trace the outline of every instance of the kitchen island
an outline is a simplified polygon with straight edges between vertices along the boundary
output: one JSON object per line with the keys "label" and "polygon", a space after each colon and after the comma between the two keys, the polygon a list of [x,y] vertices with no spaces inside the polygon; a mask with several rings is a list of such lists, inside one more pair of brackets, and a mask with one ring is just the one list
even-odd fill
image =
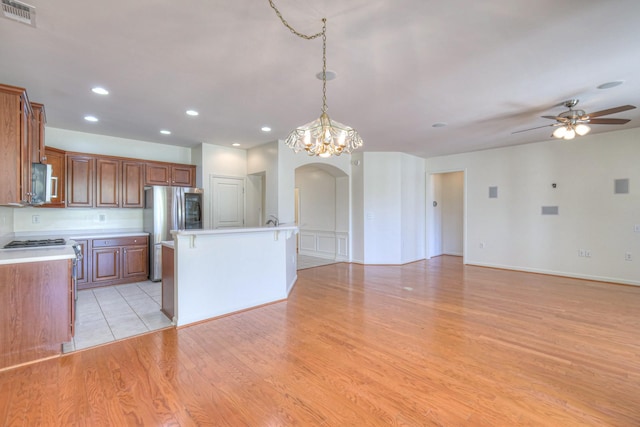
{"label": "kitchen island", "polygon": [[295,226],[219,229],[211,230],[188,230],[172,231],[174,252],[174,323],[178,326],[182,326],[269,303],[286,299],[297,279],[296,236],[299,229]]}

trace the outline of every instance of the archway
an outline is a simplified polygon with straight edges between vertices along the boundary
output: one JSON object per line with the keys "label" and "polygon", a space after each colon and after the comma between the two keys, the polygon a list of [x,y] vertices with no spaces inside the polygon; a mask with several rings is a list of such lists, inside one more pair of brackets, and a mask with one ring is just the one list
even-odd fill
{"label": "archway", "polygon": [[[296,221],[300,230],[298,240],[299,268],[304,268],[310,264],[320,265],[340,261],[348,261],[349,223],[349,176],[337,167],[323,163],[313,163],[298,167],[295,171],[296,207]],[[308,261],[306,257],[316,258]]]}

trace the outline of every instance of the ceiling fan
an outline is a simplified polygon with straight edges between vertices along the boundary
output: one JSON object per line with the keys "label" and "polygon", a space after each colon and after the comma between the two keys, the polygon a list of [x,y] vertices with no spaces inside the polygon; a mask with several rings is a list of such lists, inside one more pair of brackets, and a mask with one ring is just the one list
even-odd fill
{"label": "ceiling fan", "polygon": [[637,108],[631,105],[626,105],[612,108],[591,113],[587,113],[583,110],[573,108],[578,104],[579,99],[571,99],[562,104],[569,109],[556,116],[541,116],[547,119],[556,120],[556,123],[513,132],[512,134],[519,133],[546,127],[557,127],[551,136],[558,138],[567,139],[572,139],[577,135],[584,136],[591,130],[588,124],[612,124],[619,125],[628,123],[631,119],[607,118],[596,118],[603,116],[617,113]]}

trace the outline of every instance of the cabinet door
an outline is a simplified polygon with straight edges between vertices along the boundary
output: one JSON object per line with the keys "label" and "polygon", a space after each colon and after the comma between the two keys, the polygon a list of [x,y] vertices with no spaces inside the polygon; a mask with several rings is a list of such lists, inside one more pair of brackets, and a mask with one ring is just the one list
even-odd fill
{"label": "cabinet door", "polygon": [[92,281],[96,283],[116,280],[120,278],[120,247],[106,247],[108,248],[92,249]]}
{"label": "cabinet door", "polygon": [[126,208],[139,208],[144,207],[144,163],[131,161],[122,161],[122,191],[121,189],[122,202],[121,207]]}
{"label": "cabinet door", "polygon": [[75,240],[83,256],[82,260],[78,263],[77,270],[77,281],[78,285],[88,283],[89,276],[88,272],[89,258],[88,244],[88,240]]}
{"label": "cabinet door", "polygon": [[148,257],[148,246],[128,246],[122,248],[122,277],[123,279],[135,277],[148,277],[148,268],[149,264]]}
{"label": "cabinet door", "polygon": [[36,163],[45,163],[46,159],[45,150],[45,130],[46,118],[43,104],[36,103],[32,102],[31,105],[33,112],[33,121],[31,149],[31,162]]}
{"label": "cabinet door", "polygon": [[120,199],[120,178],[121,174],[120,170],[121,162],[118,160],[103,158],[96,158],[96,207],[119,207]]}
{"label": "cabinet door", "polygon": [[195,166],[181,165],[172,165],[172,185],[178,186],[191,187],[195,187]]}
{"label": "cabinet door", "polygon": [[67,158],[67,207],[93,207],[93,181],[95,160],[94,157],[70,155]]}
{"label": "cabinet door", "polygon": [[3,117],[0,121],[0,184],[0,204],[5,205],[17,203],[21,201],[21,193],[20,189],[22,177],[21,170],[20,154],[21,148],[21,102],[20,89],[2,85],[0,85],[0,117]]}
{"label": "cabinet door", "polygon": [[20,161],[22,174],[21,177],[21,200],[25,202],[30,202],[32,193],[31,184],[32,177],[31,164],[31,147],[33,138],[34,118],[30,104],[26,96],[25,92],[21,98],[21,120]]}
{"label": "cabinet door", "polygon": [[169,164],[153,163],[146,163],[145,170],[145,185],[171,185],[171,168]]}
{"label": "cabinet door", "polygon": [[47,147],[45,149],[44,163],[51,165],[52,169],[51,188],[51,202],[42,206],[42,207],[63,208],[65,207],[65,197],[66,191],[65,184],[66,172],[65,155],[64,151],[53,148]]}

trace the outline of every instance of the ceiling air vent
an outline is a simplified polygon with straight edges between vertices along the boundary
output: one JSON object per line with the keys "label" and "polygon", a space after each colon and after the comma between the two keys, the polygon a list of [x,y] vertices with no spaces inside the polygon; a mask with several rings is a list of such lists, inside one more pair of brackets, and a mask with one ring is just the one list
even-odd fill
{"label": "ceiling air vent", "polygon": [[29,5],[18,1],[12,0],[2,0],[2,10],[5,17],[31,26],[35,27],[35,7]]}

